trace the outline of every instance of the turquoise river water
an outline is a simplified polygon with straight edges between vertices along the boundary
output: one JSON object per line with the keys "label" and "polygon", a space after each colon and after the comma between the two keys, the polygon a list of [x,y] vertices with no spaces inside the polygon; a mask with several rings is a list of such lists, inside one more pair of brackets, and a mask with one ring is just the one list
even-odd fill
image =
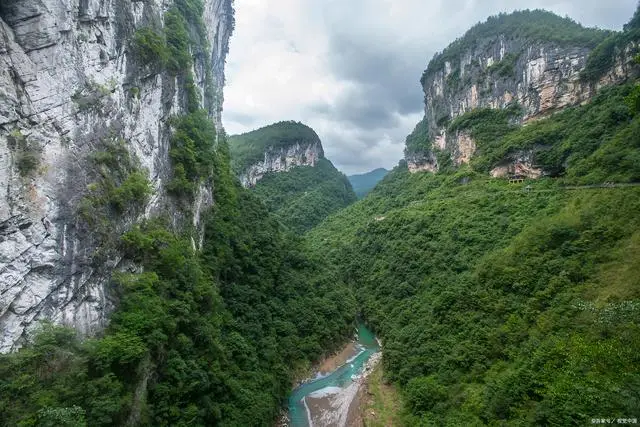
{"label": "turquoise river water", "polygon": [[290,396],[289,401],[289,411],[290,425],[293,427],[309,427],[307,411],[304,400],[306,396],[319,390],[329,387],[338,387],[343,388],[349,385],[362,371],[365,364],[370,357],[379,350],[379,347],[374,334],[361,323],[358,327],[358,347],[359,353],[345,364],[327,376],[321,377],[305,383],[295,389]]}

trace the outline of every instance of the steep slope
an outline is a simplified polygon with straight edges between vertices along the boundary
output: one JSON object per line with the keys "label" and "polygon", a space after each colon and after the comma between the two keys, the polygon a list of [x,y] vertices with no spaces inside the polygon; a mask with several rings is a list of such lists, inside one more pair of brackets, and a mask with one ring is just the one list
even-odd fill
{"label": "steep slope", "polygon": [[[594,87],[585,105],[567,106],[548,118],[522,125],[528,107],[480,108],[459,114],[452,122],[440,124],[453,132],[462,131],[476,144],[464,162],[457,162],[455,147],[465,147],[459,141],[441,150],[431,148],[435,138],[429,115],[407,139],[408,151],[421,147],[423,154],[432,160],[426,168],[404,160],[366,198],[331,217],[307,235],[310,245],[340,268],[343,279],[352,283],[362,313],[383,340],[383,364],[386,376],[401,388],[407,406],[403,415],[405,425],[583,425],[595,417],[626,418],[638,408],[640,336],[638,251],[640,194],[640,113],[638,82]],[[624,32],[610,36],[622,44],[610,63],[636,74],[628,43],[633,36],[633,19]],[[527,173],[513,164],[527,165],[529,154],[536,158],[531,164],[555,179],[538,172],[522,183],[491,178],[495,176]],[[601,51],[598,47],[573,71],[580,75]],[[503,27],[485,24],[479,28],[503,34]],[[489,24],[509,21],[509,16],[489,20]],[[412,173],[419,169],[430,169],[438,173]],[[427,95],[427,112],[435,101]],[[499,79],[490,81],[490,86],[499,85]]]}
{"label": "steep slope", "polygon": [[461,116],[479,108],[503,109],[509,106],[518,106],[518,113],[508,117],[512,123],[523,123],[546,116],[560,109],[587,101],[600,88],[608,84],[624,82],[637,76],[638,70],[632,59],[640,38],[637,32],[629,27],[624,37],[617,33],[585,28],[567,18],[561,18],[548,12],[536,10],[496,16],[474,27],[439,54],[435,56],[423,74],[421,81],[425,95],[425,118],[407,140],[405,156],[411,171],[423,170],[436,171],[441,163],[451,159],[454,165],[467,164],[475,152],[477,141],[462,129],[450,126]]}
{"label": "steep slope", "polygon": [[300,123],[292,122],[281,122],[241,135],[230,137],[233,168],[244,185],[253,189],[254,193],[264,201],[269,209],[289,228],[298,233],[303,233],[319,223],[328,216],[355,201],[356,197],[347,178],[335,168],[331,162],[325,158],[321,142],[316,133],[310,128]]}
{"label": "steep slope", "polygon": [[7,0],[0,5],[0,181],[4,185],[0,205],[0,352],[14,349],[28,327],[42,318],[71,325],[85,333],[95,333],[104,327],[115,303],[108,284],[112,271],[126,266],[112,242],[138,219],[160,213],[169,214],[175,227],[193,223],[195,241],[203,232],[199,214],[212,203],[210,184],[193,174],[189,178],[194,192],[180,201],[170,195],[166,184],[174,179],[173,165],[180,163],[169,154],[176,144],[168,117],[192,114],[211,119],[220,127],[224,62],[233,22],[232,0],[113,2],[86,0],[75,2]]}
{"label": "steep slope", "polygon": [[362,174],[347,176],[358,198],[362,198],[372,190],[389,172],[389,171],[383,168],[379,168],[364,174]]}
{"label": "steep slope", "polygon": [[80,425],[103,426],[142,425],[164,426],[185,425],[246,426],[273,424],[293,381],[324,353],[330,353],[354,331],[355,299],[324,259],[310,255],[301,242],[285,232],[257,197],[241,187],[230,172],[226,142],[220,139],[214,160],[215,205],[201,215],[206,228],[202,252],[194,251],[189,234],[171,232],[170,216],[151,219],[125,233],[117,242],[124,256],[136,263],[137,269],[117,274],[109,284],[120,300],[101,338],[81,341],[73,330],[44,326],[29,346],[13,354],[0,355],[0,425]]}

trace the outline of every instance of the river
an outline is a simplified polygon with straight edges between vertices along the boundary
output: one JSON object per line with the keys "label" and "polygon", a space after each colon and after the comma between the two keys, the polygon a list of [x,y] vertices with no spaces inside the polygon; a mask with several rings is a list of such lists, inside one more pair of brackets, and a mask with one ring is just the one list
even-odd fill
{"label": "river", "polygon": [[374,356],[379,357],[379,346],[374,334],[361,323],[358,327],[358,339],[355,347],[357,352],[344,364],[334,371],[324,376],[320,375],[296,388],[289,397],[289,418],[291,427],[311,427],[342,426],[346,425],[350,406],[354,399],[361,384],[360,379],[367,363]]}

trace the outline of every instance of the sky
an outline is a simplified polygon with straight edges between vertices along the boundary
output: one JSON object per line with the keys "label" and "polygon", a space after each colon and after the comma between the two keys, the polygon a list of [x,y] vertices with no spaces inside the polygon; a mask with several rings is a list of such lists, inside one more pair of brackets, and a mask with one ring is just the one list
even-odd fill
{"label": "sky", "polygon": [[474,24],[500,12],[541,8],[572,18],[586,26],[618,30],[632,17],[639,0],[306,0],[235,0],[236,24],[227,59],[223,123],[228,134],[242,133],[282,120],[300,121],[312,127],[320,137],[327,157],[345,174],[362,173],[380,167],[393,168],[402,157],[405,139],[423,116],[423,94],[419,80],[430,59]]}

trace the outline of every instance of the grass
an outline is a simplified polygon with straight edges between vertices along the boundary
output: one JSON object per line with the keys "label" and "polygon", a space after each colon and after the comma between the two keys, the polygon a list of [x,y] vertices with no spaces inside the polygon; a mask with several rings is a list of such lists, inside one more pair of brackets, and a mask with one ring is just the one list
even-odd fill
{"label": "grass", "polygon": [[393,385],[385,383],[382,365],[378,364],[377,366],[368,378],[364,391],[365,393],[361,408],[364,424],[367,427],[381,427],[398,426],[402,425],[401,418],[401,414],[403,410],[403,403],[400,395],[397,389]]}

